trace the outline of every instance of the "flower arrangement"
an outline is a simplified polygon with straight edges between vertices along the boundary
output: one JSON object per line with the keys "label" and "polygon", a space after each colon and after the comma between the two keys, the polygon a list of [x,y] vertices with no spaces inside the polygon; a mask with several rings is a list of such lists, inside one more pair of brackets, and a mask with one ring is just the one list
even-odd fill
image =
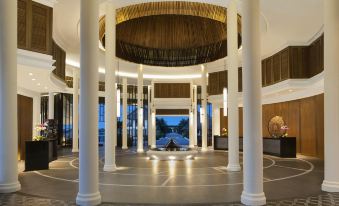
{"label": "flower arrangement", "polygon": [[222,128],[221,136],[227,136],[228,134],[228,132],[226,128]]}
{"label": "flower arrangement", "polygon": [[43,135],[37,135],[32,138],[34,142],[35,141],[42,141],[46,139],[45,135],[44,137],[44,132],[47,128],[45,124],[37,124],[35,127],[36,132],[39,134],[43,133]]}
{"label": "flower arrangement", "polygon": [[287,137],[288,135],[287,130],[289,130],[288,126],[286,125],[282,125],[284,126],[281,126],[282,133],[283,133],[282,137]]}

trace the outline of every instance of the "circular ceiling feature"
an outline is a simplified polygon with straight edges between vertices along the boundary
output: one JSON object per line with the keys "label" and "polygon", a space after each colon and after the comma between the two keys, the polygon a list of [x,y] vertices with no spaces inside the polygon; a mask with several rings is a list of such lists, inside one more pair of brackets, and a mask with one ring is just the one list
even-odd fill
{"label": "circular ceiling feature", "polygon": [[[116,43],[116,53],[117,57],[135,63],[156,66],[172,67],[198,65],[214,61],[223,58],[227,55],[227,49],[226,8],[208,4],[192,2],[152,2],[125,7],[117,10]],[[105,17],[100,18],[100,40],[103,46],[105,46]],[[239,16],[238,20],[239,40],[239,47],[241,40],[240,31],[241,25]]]}

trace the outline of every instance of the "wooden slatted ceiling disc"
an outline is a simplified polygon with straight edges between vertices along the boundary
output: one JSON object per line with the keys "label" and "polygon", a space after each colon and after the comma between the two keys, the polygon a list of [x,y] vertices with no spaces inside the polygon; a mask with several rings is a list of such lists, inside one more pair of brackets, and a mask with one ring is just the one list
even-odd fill
{"label": "wooden slatted ceiling disc", "polygon": [[[117,57],[134,63],[147,65],[171,67],[196,65],[214,61],[223,58],[227,55],[227,51],[226,8],[209,4],[192,2],[174,2],[159,2],[145,3],[122,8],[117,11],[117,32],[116,47]],[[105,46],[105,17],[100,18],[100,32],[99,37],[103,46]],[[241,43],[241,19],[239,15],[238,21],[239,39],[239,47]]]}

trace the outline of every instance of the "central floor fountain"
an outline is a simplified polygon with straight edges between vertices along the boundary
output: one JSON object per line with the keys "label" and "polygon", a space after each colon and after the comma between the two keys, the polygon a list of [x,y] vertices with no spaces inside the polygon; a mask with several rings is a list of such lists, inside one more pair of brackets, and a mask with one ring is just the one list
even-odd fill
{"label": "central floor fountain", "polygon": [[170,139],[168,143],[163,147],[162,147],[151,149],[147,152],[147,156],[152,160],[190,160],[194,159],[198,152],[197,150],[186,147],[183,147],[177,144],[174,139]]}

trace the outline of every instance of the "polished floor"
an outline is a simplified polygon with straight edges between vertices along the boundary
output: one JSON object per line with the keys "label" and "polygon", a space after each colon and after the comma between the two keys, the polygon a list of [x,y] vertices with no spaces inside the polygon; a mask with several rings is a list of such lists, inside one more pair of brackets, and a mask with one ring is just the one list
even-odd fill
{"label": "polished floor", "polygon": [[[204,205],[209,204],[215,205],[236,204],[240,201],[240,197],[242,190],[242,172],[229,172],[224,169],[227,164],[227,152],[213,151],[199,154],[195,160],[179,161],[160,161],[148,160],[145,154],[137,154],[134,150],[122,151],[117,151],[117,160],[118,172],[103,172],[103,148],[100,148],[100,190],[103,202],[119,204],[133,203],[146,204],[200,204]],[[284,159],[264,155],[264,188],[268,201],[274,205],[280,204],[285,205],[299,205],[298,201],[308,201],[311,205],[319,199],[326,199],[324,205],[337,205],[338,196],[321,192],[320,188],[323,178],[323,162],[317,159],[300,156],[296,159]],[[63,149],[62,156],[58,160],[50,164],[50,170],[20,173],[19,178],[23,188],[19,195],[37,197],[49,200],[63,200],[66,205],[74,202],[78,189],[78,157]],[[284,200],[296,204],[284,204]]]}

